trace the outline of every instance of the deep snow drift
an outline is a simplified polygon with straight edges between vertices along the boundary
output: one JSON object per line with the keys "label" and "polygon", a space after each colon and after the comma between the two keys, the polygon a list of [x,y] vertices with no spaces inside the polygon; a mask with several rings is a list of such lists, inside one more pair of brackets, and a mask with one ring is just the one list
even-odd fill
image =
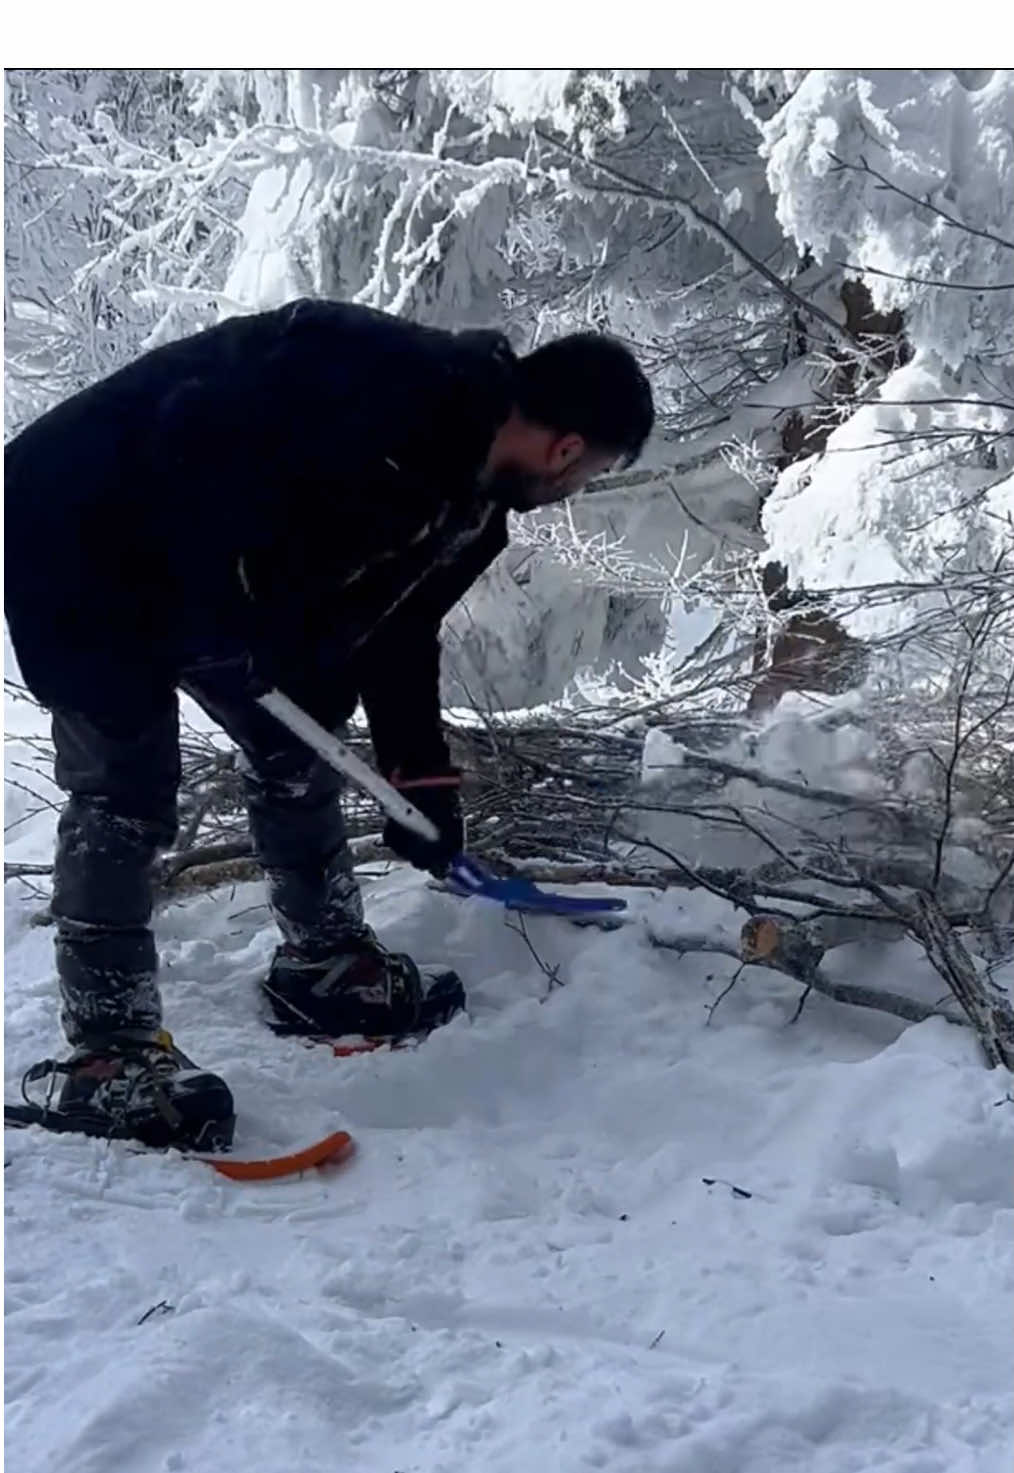
{"label": "deep snow drift", "polygon": [[[241,1111],[237,1147],[298,1142],[344,1124],[360,1144],[352,1164],[281,1183],[240,1187],[178,1158],[133,1153],[124,1145],[14,1131],[6,1133],[8,1453],[18,1473],[304,1472],[333,1467],[370,1473],[610,1469],[626,1473],[996,1473],[1010,1466],[1014,1191],[1009,1078],[985,1070],[970,1034],[937,1020],[917,1027],[814,997],[790,1027],[798,990],[784,977],[748,968],[708,1022],[708,1009],[731,978],[734,960],[652,947],[646,932],[732,934],[740,919],[724,903],[700,894],[631,895],[631,924],[611,933],[530,917],[528,938],[561,984],[553,987],[497,907],[435,893],[400,867],[366,879],[369,915],[389,942],[457,965],[470,984],[472,1010],[415,1051],[343,1060],[271,1035],[258,1020],[253,982],[274,944],[259,884],[240,885],[173,905],[159,916],[167,1021],[186,1050],[230,1079]],[[39,902],[7,885],[7,1095],[26,1065],[59,1048],[48,931],[28,923]],[[914,947],[836,951],[835,969],[891,984],[921,968]],[[18,857],[45,856],[51,814],[15,829]]]}

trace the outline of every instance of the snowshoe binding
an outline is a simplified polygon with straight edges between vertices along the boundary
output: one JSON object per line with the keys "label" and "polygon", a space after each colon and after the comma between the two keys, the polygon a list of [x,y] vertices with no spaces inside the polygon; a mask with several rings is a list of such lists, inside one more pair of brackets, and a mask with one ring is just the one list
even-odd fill
{"label": "snowshoe binding", "polygon": [[260,987],[271,1011],[270,1025],[276,1033],[333,1042],[350,1036],[363,1039],[373,1046],[425,1035],[465,1008],[465,992],[458,975],[447,967],[420,967],[406,954],[389,952],[372,934],[353,940],[342,952],[323,960],[306,960],[284,946],[276,954],[270,972]]}
{"label": "snowshoe binding", "polygon": [[[113,1035],[77,1049],[66,1061],[45,1060],[27,1070],[21,1082],[23,1104],[5,1106],[5,1123],[19,1125],[37,1124],[56,1132],[74,1132],[111,1139],[132,1139],[152,1148],[209,1151],[229,1150],[236,1122],[233,1099],[225,1082],[215,1074],[200,1069],[175,1046],[170,1035],[163,1031],[154,1038]],[[31,1096],[30,1085],[47,1085],[41,1099]],[[63,1083],[57,1098],[56,1085],[62,1077]]]}

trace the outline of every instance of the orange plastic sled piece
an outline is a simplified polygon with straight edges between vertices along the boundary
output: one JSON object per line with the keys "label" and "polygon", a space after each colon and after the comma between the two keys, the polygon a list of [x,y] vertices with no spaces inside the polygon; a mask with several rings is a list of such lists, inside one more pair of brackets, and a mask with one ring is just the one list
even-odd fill
{"label": "orange plastic sled piece", "polygon": [[261,1159],[233,1159],[227,1156],[194,1155],[189,1158],[204,1162],[221,1174],[233,1180],[246,1181],[267,1180],[289,1176],[329,1162],[346,1159],[355,1151],[355,1142],[346,1131],[335,1132],[300,1150],[287,1154]]}

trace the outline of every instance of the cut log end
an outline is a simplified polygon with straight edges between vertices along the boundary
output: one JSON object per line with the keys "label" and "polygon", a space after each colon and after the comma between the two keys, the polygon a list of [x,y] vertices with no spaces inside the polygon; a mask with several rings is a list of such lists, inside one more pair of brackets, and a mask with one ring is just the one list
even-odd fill
{"label": "cut log end", "polygon": [[766,962],[770,963],[780,949],[781,941],[778,922],[774,918],[761,916],[751,918],[742,928],[740,939],[740,952],[744,962]]}
{"label": "cut log end", "polygon": [[740,954],[743,962],[776,968],[804,981],[809,980],[824,954],[824,947],[816,943],[807,928],[785,917],[760,915],[753,917],[744,924],[740,936]]}

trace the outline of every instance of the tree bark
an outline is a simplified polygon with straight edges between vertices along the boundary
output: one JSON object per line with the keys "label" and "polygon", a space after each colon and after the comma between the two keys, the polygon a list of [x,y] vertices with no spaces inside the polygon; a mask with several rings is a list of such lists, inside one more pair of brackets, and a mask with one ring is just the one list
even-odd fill
{"label": "tree bark", "polygon": [[1010,1069],[1014,1068],[1014,1007],[1007,996],[993,983],[979,974],[972,959],[934,896],[927,892],[918,892],[914,899],[911,929],[925,949],[931,962],[946,982],[978,1037],[991,1068],[1001,1064]]}
{"label": "tree bark", "polygon": [[[834,1001],[887,1012],[911,1022],[920,1022],[937,1015],[955,1023],[961,1019],[903,995],[855,984],[834,981],[820,971],[819,964],[827,948],[860,938],[862,925],[868,937],[870,923],[856,921],[852,918],[830,916],[817,918],[817,923],[795,922],[783,916],[760,915],[751,918],[743,927],[740,938],[740,957],[744,963],[769,967],[783,972]],[[878,935],[882,933],[879,925],[874,924]]]}

